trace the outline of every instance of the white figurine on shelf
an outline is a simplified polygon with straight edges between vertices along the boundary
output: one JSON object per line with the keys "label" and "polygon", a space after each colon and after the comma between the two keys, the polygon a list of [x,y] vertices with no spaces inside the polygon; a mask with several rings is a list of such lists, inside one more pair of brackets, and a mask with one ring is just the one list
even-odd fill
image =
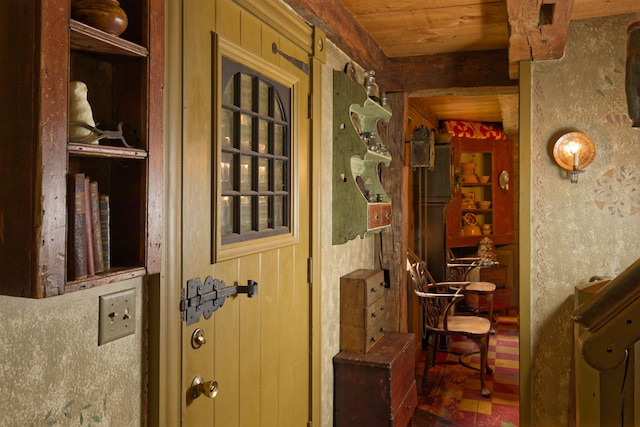
{"label": "white figurine on shelf", "polygon": [[[75,123],[84,124],[95,128],[95,122],[93,116],[91,107],[88,101],[88,90],[86,84],[80,81],[71,81],[69,84],[69,140],[80,140],[84,138],[88,138],[92,135],[92,131]],[[98,139],[91,143],[98,144]]]}

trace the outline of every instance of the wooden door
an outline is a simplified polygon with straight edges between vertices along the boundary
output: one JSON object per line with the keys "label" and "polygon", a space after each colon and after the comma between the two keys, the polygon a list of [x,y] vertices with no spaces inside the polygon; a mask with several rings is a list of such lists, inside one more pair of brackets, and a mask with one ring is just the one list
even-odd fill
{"label": "wooden door", "polygon": [[[225,287],[244,286],[250,281],[257,282],[257,293],[250,298],[245,294],[230,296],[207,318],[199,313],[197,322],[182,320],[182,423],[186,426],[305,426],[310,418],[310,288],[308,283],[309,239],[309,126],[308,116],[309,72],[273,50],[273,45],[290,57],[308,61],[308,53],[231,1],[216,1],[214,11],[203,4],[193,8],[185,2],[183,83],[182,190],[182,287],[185,294],[188,281],[197,278],[204,283],[207,277],[223,282]],[[290,89],[290,186],[288,215],[290,231],[286,234],[230,243],[221,238],[224,194],[221,147],[224,130],[222,57],[229,58]],[[214,380],[217,385],[215,398],[207,398],[206,392],[195,397],[192,381],[199,376],[205,384],[205,390],[213,391],[209,383]],[[214,13],[216,32],[206,31],[206,15]],[[194,339],[197,329],[204,339]]]}

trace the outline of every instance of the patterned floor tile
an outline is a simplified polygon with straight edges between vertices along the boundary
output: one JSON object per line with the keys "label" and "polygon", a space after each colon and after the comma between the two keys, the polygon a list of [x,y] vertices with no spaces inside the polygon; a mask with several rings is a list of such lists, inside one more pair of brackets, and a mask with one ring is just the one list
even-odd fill
{"label": "patterned floor tile", "polygon": [[[432,367],[430,353],[423,351],[416,363],[416,378],[419,389],[418,404],[412,426],[421,427],[517,427],[519,422],[518,320],[517,315],[499,316],[495,334],[490,339],[488,363],[496,370],[493,375],[485,375],[487,386],[492,392],[492,397],[483,398],[480,393],[480,373],[458,363],[460,354],[478,351],[475,343],[462,337],[456,337],[449,342],[450,353],[443,351],[438,352],[436,365]],[[478,366],[480,361],[479,353],[464,357],[465,362]],[[425,368],[427,363],[427,376],[424,389],[422,385],[422,378]]]}

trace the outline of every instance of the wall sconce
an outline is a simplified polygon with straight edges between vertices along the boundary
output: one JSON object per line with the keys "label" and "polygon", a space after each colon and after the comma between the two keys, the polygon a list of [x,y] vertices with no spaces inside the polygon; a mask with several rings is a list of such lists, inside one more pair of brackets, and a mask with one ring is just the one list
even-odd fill
{"label": "wall sconce", "polygon": [[588,166],[595,159],[596,150],[594,142],[586,135],[580,132],[570,132],[561,136],[554,145],[553,152],[553,156],[558,165],[562,168],[570,172],[571,180],[572,183],[578,183],[578,174],[584,172],[584,168]]}

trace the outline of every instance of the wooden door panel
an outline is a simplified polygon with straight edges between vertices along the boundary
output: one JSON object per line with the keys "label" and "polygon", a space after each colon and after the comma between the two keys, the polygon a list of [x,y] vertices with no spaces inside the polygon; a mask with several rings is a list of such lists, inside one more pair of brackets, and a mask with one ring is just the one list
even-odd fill
{"label": "wooden door panel", "polygon": [[[249,279],[258,282],[258,293],[249,299],[246,295],[229,296],[207,321],[202,318],[196,325],[186,326],[183,322],[183,385],[185,392],[194,376],[199,373],[204,379],[218,381],[218,395],[212,400],[202,396],[190,402],[186,398],[183,408],[183,426],[281,426],[305,425],[309,419],[309,330],[310,289],[307,283],[307,261],[309,257],[309,161],[307,103],[310,76],[270,50],[273,42],[292,56],[305,60],[309,54],[296,45],[286,41],[273,30],[229,0],[216,0],[215,12],[216,31],[228,41],[236,42],[240,48],[262,57],[296,78],[292,114],[292,140],[296,173],[294,179],[297,241],[289,240],[284,246],[213,263],[212,225],[215,218],[214,182],[212,178],[216,161],[214,143],[212,100],[210,95],[216,82],[203,80],[205,69],[210,79],[215,75],[212,58],[208,54],[201,56],[185,53],[185,129],[183,137],[183,282],[190,278],[211,276],[224,281],[226,286],[245,285]],[[185,23],[185,40],[193,40],[201,51],[205,29],[210,44],[210,29],[204,23],[208,18],[194,17],[200,31]],[[204,328],[208,343],[198,350],[191,349],[190,336],[195,327]],[[198,14],[194,9],[188,15]]]}
{"label": "wooden door panel", "polygon": [[259,285],[258,295],[248,298],[238,298],[239,312],[239,355],[238,353],[240,394],[242,401],[255,402],[255,404],[242,404],[239,414],[240,425],[260,425],[261,410],[260,405],[261,369],[260,362],[264,357],[261,347],[262,338],[260,330],[263,298],[262,291],[269,285],[263,279],[272,279],[268,276],[260,275],[261,255],[257,254],[240,259],[239,266],[239,284],[244,285],[250,280],[255,280]]}
{"label": "wooden door panel", "polygon": [[[214,333],[212,344],[213,352],[214,376],[220,387],[218,395],[213,402],[215,413],[214,425],[220,426],[225,425],[234,426],[239,425],[240,389],[239,377],[240,369],[240,362],[239,343],[241,339],[239,326],[240,312],[240,300],[247,296],[241,295],[237,297],[227,298],[223,306],[213,313],[212,317]],[[239,260],[231,260],[216,264],[214,269],[215,273],[214,277],[224,280],[229,287],[238,281]],[[210,420],[201,425],[210,426]]]}

